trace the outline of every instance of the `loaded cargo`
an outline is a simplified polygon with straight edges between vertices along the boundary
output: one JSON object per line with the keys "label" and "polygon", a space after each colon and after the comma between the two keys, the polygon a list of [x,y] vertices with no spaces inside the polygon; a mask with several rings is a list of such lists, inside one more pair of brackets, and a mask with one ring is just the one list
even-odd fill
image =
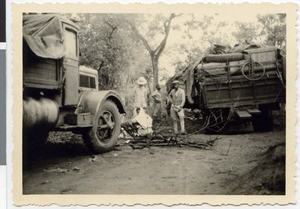
{"label": "loaded cargo", "polygon": [[185,90],[187,95],[185,108],[190,108],[200,113],[202,119],[201,124],[201,128],[218,132],[226,130],[232,123],[237,123],[242,124],[251,122],[255,131],[266,131],[272,129],[272,110],[279,109],[280,105],[285,103],[285,58],[277,48],[268,46],[264,47],[256,45],[242,45],[236,47],[228,53],[216,54],[208,54],[202,57],[175,75],[168,83],[169,85],[171,80],[178,79]]}

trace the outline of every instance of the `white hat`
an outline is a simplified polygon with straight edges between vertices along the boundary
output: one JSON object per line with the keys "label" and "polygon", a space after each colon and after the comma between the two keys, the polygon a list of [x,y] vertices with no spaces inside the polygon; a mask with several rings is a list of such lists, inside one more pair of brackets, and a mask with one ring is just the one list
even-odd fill
{"label": "white hat", "polygon": [[179,81],[177,80],[175,80],[171,83],[175,84],[179,84]]}
{"label": "white hat", "polygon": [[143,77],[139,77],[137,81],[137,82],[139,85],[143,85],[147,84],[147,80]]}

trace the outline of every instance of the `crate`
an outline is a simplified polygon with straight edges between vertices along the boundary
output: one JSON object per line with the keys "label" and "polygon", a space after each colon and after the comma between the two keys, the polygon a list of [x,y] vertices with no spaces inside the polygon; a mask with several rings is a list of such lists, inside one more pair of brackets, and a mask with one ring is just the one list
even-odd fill
{"label": "crate", "polygon": [[253,59],[255,61],[262,63],[275,63],[277,58],[277,48],[273,47],[266,47],[268,48],[263,48],[253,49],[245,50],[244,52],[250,55],[251,59]]}
{"label": "crate", "polygon": [[71,125],[87,125],[91,124],[91,118],[92,118],[90,113],[82,113],[78,114],[69,114],[65,116],[65,123]]}

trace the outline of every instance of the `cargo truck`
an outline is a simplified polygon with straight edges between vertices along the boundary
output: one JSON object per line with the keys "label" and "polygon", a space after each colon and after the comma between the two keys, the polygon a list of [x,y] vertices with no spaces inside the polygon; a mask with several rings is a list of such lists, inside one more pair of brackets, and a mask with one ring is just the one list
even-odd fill
{"label": "cargo truck", "polygon": [[84,142],[91,152],[96,153],[100,153],[110,151],[116,144],[121,129],[120,115],[125,113],[123,105],[119,95],[115,91],[109,90],[104,91],[98,90],[98,72],[94,70],[83,67],[79,67],[79,38],[78,40],[79,28],[75,23],[61,16],[50,14],[42,15],[24,15],[23,18],[23,154],[33,153],[45,143],[50,131],[71,131],[75,133],[82,134]]}

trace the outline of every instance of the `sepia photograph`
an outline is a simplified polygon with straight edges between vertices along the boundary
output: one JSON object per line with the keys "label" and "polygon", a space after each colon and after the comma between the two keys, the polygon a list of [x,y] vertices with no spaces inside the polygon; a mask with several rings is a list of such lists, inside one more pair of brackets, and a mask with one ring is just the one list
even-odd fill
{"label": "sepia photograph", "polygon": [[287,18],[289,14],[285,12],[263,12],[258,9],[250,12],[231,13],[220,10],[204,13],[192,11],[134,12],[63,12],[23,11],[19,17],[22,34],[14,34],[20,41],[20,57],[16,57],[22,68],[22,95],[18,95],[23,109],[18,116],[22,122],[21,146],[16,159],[21,165],[21,195],[28,197],[38,195],[91,195],[222,195],[247,195],[263,197],[285,197],[287,193],[287,111],[288,79],[287,58],[294,50],[287,50]]}

